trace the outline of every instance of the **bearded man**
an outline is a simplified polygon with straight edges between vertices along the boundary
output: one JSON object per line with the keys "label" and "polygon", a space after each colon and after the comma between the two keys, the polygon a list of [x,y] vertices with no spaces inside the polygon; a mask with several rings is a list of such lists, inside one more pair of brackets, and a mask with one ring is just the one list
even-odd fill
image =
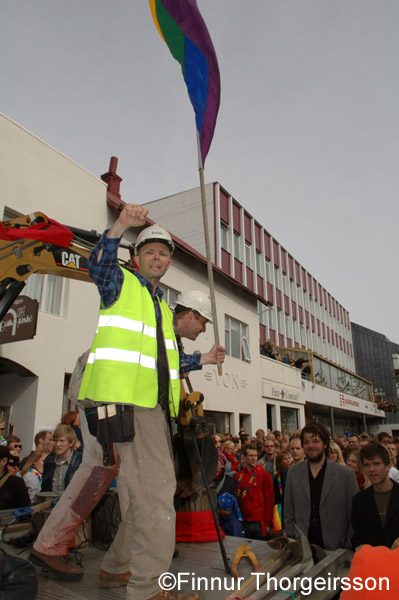
{"label": "bearded man", "polygon": [[286,483],[284,499],[284,518],[287,536],[300,539],[300,535],[296,527],[307,536],[310,542],[328,550],[334,550],[338,548],[351,548],[351,516],[352,498],[359,491],[354,471],[345,466],[337,464],[327,458],[329,451],[329,432],[322,424],[311,420],[302,430],[300,437],[307,459],[303,462],[289,468]]}

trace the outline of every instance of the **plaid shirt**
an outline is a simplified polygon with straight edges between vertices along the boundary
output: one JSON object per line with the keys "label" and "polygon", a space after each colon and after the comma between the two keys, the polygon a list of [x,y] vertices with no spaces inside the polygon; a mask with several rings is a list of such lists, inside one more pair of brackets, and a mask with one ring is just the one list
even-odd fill
{"label": "plaid shirt", "polygon": [[[102,235],[98,243],[91,253],[88,259],[88,265],[89,275],[98,288],[103,306],[106,308],[116,301],[121,291],[124,279],[124,274],[117,261],[117,252],[121,238],[106,238],[107,229]],[[185,354],[179,343],[180,369],[180,373],[185,373],[195,370],[201,370],[202,366],[199,365],[201,354],[197,353],[190,355]],[[163,297],[163,292],[158,285],[154,293],[153,286],[143,276],[135,272],[134,274],[143,286],[147,287],[153,300],[156,314],[157,320],[159,316],[159,305],[154,299],[156,296],[160,302]],[[99,262],[97,257],[100,250],[104,251]]]}

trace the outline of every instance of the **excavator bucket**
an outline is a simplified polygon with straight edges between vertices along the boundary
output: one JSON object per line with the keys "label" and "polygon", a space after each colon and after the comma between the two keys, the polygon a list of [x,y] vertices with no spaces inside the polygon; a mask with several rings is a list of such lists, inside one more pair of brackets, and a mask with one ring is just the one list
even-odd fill
{"label": "excavator bucket", "polygon": [[199,452],[207,481],[211,484],[216,472],[218,455],[206,423],[205,419],[201,419],[195,421],[195,427],[183,425],[179,425],[178,432],[174,439],[174,455],[177,484],[177,488],[176,492],[180,497],[185,498],[204,489],[205,486],[199,462],[194,444],[198,445]]}

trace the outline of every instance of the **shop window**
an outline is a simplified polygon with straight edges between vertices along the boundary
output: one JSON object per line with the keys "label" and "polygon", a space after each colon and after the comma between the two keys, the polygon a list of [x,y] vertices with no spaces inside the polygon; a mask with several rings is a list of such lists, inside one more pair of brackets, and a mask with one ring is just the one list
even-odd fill
{"label": "shop window", "polygon": [[212,435],[216,434],[220,434],[222,435],[226,433],[232,433],[230,427],[230,421],[231,413],[227,413],[223,412],[215,411],[204,410],[204,418],[206,419],[209,431]]}
{"label": "shop window", "polygon": [[281,425],[281,429],[283,433],[290,436],[294,434],[299,428],[298,409],[295,409],[287,407],[281,407],[280,409]]}

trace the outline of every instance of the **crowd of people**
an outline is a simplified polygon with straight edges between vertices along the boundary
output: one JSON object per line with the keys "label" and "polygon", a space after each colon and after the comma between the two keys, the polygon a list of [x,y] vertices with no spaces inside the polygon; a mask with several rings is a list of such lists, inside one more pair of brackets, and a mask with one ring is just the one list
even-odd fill
{"label": "crowd of people", "polygon": [[311,361],[301,356],[296,359],[293,358],[291,351],[287,350],[285,351],[284,355],[280,354],[276,348],[274,340],[268,339],[265,343],[260,345],[260,351],[261,355],[265,356],[301,370],[301,376],[305,379],[309,379],[311,374]]}
{"label": "crowd of people", "polygon": [[42,430],[37,433],[34,440],[35,449],[21,459],[23,449],[20,438],[15,435],[4,435],[6,429],[4,418],[0,416],[0,430],[2,434],[0,441],[0,510],[20,508],[29,506],[37,501],[37,494],[43,491],[60,493],[64,491],[81,462],[83,447],[78,438],[80,434],[79,415],[78,411],[70,411],[63,416],[61,421],[54,431]]}
{"label": "crowd of people", "polygon": [[330,551],[341,547],[356,549],[365,544],[386,546],[393,549],[399,546],[399,474],[398,465],[399,440],[383,432],[371,437],[365,433],[340,435],[333,438],[325,427],[317,421],[312,421],[289,438],[280,431],[257,430],[253,439],[242,429],[236,438],[229,434],[212,436],[218,452],[218,470],[214,481],[221,526],[226,534],[265,540],[275,535],[285,534],[298,539],[298,529],[308,537],[310,543]]}

